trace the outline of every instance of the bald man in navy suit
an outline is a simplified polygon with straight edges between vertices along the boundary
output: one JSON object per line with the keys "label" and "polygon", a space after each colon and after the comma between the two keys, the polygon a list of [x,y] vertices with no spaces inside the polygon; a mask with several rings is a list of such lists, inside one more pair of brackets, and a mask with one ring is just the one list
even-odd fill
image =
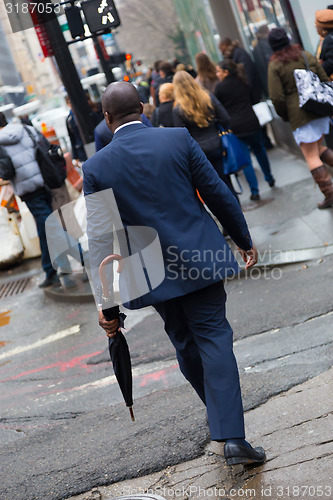
{"label": "bald man in navy suit", "polygon": [[[84,163],[84,191],[87,203],[87,226],[88,238],[93,234],[103,215],[103,205],[100,212],[88,202],[91,195],[112,189],[123,225],[128,228],[142,226],[153,228],[158,235],[163,256],[164,278],[158,286],[149,288],[147,293],[128,302],[125,307],[135,309],[152,305],[164,320],[165,330],[174,346],[181,371],[207,407],[208,420],[212,440],[225,441],[224,452],[228,465],[243,464],[263,464],[266,452],[260,447],[254,448],[245,440],[244,419],[237,364],[233,352],[233,332],[225,316],[226,297],[223,280],[239,271],[237,262],[215,222],[198,198],[197,189],[210,210],[217,218],[236,244],[248,269],[257,263],[257,251],[253,245],[246,222],[238,202],[217,174],[197,143],[184,128],[149,128],[141,123],[142,104],[134,87],[130,83],[116,82],[108,86],[103,96],[103,110],[107,125],[114,134],[113,141]],[[107,321],[100,310],[100,324],[109,336],[117,335],[118,320]],[[103,255],[106,231],[101,227],[104,234],[99,249],[97,244],[96,255]],[[145,272],[149,275],[149,261]]]}

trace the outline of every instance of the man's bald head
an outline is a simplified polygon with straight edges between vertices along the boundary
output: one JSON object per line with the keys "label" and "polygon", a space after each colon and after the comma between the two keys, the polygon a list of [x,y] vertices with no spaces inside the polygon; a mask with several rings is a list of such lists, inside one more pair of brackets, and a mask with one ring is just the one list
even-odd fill
{"label": "man's bald head", "polygon": [[116,82],[109,84],[103,95],[102,102],[103,110],[107,124],[113,130],[118,126],[134,120],[141,120],[142,106],[138,92],[132,84],[128,82]]}

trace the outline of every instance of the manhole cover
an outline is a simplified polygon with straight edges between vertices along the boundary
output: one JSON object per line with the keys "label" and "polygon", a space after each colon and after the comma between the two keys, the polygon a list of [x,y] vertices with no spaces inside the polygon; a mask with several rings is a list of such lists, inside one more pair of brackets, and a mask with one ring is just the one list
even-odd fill
{"label": "manhole cover", "polygon": [[0,284],[0,299],[6,298],[6,297],[14,295],[17,295],[23,292],[27,287],[27,286],[30,282],[31,278],[23,278],[17,280],[5,282]]}

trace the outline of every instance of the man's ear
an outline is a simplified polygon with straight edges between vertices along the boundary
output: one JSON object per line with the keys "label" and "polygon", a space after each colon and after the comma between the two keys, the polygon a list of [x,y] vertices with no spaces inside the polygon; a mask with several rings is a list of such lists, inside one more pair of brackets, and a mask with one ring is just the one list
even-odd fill
{"label": "man's ear", "polygon": [[105,111],[104,114],[104,116],[106,123],[108,126],[111,125],[112,119],[110,114],[108,113],[110,112]]}
{"label": "man's ear", "polygon": [[140,102],[140,116],[143,112],[143,104],[144,103]]}

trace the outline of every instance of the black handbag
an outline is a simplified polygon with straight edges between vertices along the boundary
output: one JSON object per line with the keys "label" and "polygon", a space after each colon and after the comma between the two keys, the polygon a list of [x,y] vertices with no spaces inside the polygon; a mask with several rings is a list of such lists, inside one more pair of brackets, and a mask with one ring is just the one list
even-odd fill
{"label": "black handbag", "polygon": [[321,82],[319,76],[311,71],[309,68],[307,58],[305,52],[302,52],[304,59],[306,69],[298,69],[294,70],[294,76],[299,96],[299,107],[305,111],[310,112],[322,117],[333,115],[333,93],[332,82]]}
{"label": "black handbag", "polygon": [[5,149],[1,146],[0,147],[0,177],[4,180],[12,180],[15,176],[15,169],[12,162],[11,158],[7,153]]}
{"label": "black handbag", "polygon": [[36,152],[36,160],[39,166],[42,176],[47,187],[51,189],[59,188],[63,185],[67,175],[66,166],[66,162],[61,149],[59,145],[50,144],[42,134],[39,134],[39,138],[36,142],[36,139],[31,131],[28,127],[24,127],[34,144]]}

